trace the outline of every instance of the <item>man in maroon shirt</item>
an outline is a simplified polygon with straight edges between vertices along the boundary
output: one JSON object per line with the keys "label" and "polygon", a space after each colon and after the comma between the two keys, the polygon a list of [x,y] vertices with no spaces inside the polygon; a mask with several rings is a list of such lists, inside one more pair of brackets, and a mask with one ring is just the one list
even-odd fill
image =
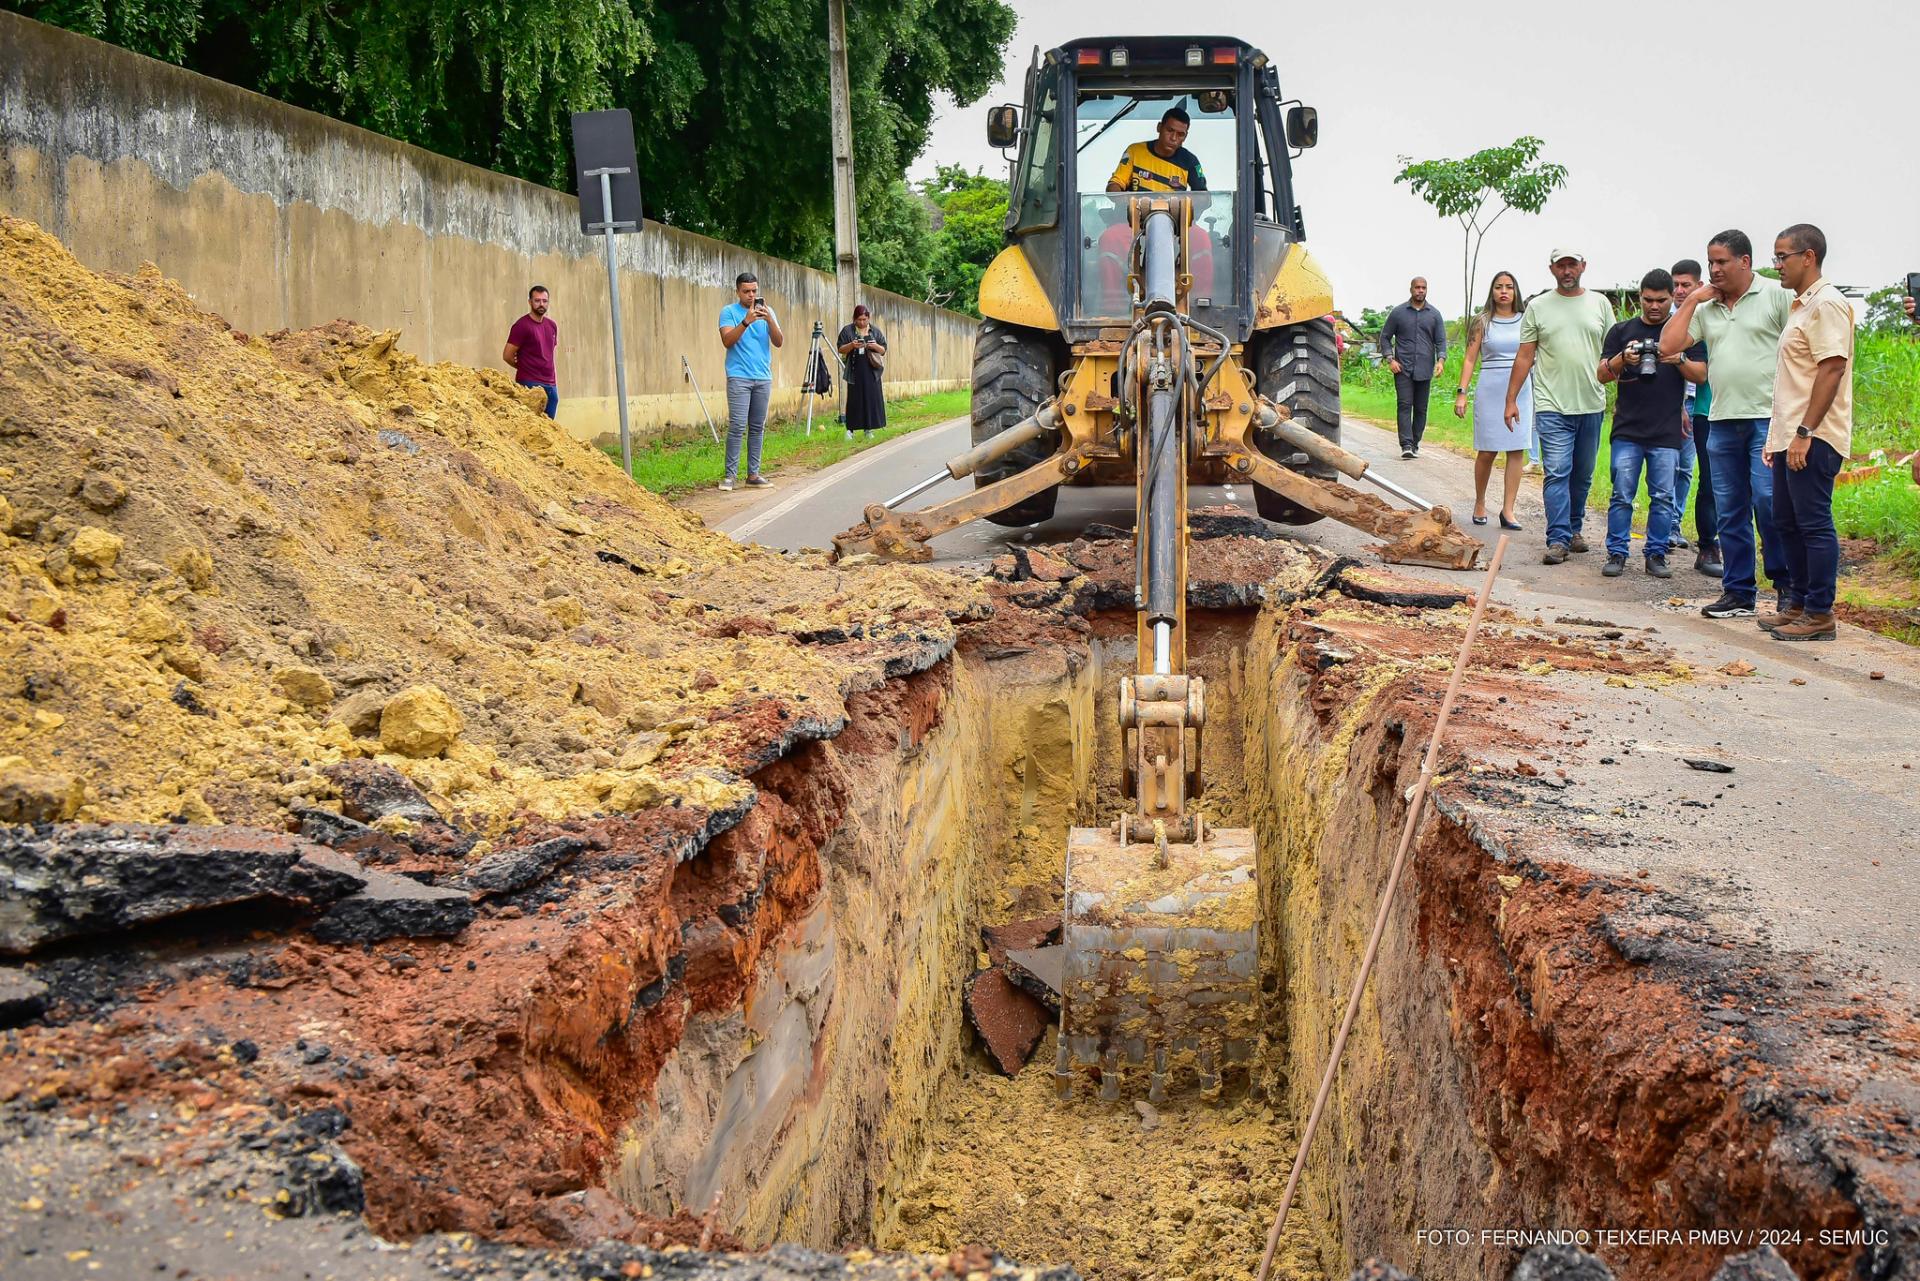
{"label": "man in maroon shirt", "polygon": [[511,328],[503,353],[503,361],[516,371],[516,380],[520,385],[544,390],[546,397],[546,415],[555,418],[559,401],[553,356],[557,342],[557,326],[547,315],[550,294],[545,286],[535,285],[528,292],[528,313],[517,319]]}

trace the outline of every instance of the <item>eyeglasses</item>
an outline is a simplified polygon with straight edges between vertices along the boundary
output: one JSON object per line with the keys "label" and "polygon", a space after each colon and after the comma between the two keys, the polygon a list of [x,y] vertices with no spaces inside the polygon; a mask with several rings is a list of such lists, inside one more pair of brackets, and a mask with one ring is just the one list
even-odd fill
{"label": "eyeglasses", "polygon": [[1772,261],[1777,266],[1781,265],[1789,258],[1805,253],[1811,253],[1810,249],[1794,250],[1784,254],[1776,252],[1772,256]]}

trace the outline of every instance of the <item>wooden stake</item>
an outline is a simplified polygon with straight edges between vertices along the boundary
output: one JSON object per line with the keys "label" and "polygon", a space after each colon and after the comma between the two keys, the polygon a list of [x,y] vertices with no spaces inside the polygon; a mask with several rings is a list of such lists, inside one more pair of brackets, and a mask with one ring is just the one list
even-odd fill
{"label": "wooden stake", "polygon": [[1508,544],[1507,534],[1502,533],[1495,547],[1481,591],[1475,603],[1430,739],[1408,810],[1400,842],[1381,898],[1373,928],[1293,1163],[1280,1206],[1268,1236],[1257,1276],[1258,1281],[1268,1281],[1277,1247],[1314,1137],[1333,1086],[1350,1031],[1356,1018],[1390,914],[1390,909],[1427,799],[1441,742]]}

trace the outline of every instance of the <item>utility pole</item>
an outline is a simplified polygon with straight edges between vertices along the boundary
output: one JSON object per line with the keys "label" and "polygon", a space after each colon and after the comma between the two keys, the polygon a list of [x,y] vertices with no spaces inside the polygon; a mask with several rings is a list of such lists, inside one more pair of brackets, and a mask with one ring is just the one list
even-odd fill
{"label": "utility pole", "polygon": [[859,299],[860,278],[855,183],[852,152],[845,0],[826,0],[828,8],[831,128],[833,157],[835,252],[839,310],[834,323],[845,324]]}

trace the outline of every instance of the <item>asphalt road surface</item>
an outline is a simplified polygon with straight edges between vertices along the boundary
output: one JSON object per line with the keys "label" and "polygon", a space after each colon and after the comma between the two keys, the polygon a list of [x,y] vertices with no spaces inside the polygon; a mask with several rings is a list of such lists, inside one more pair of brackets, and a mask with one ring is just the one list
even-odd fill
{"label": "asphalt road surface", "polygon": [[[861,521],[864,506],[893,497],[940,470],[944,461],[970,448],[967,419],[959,418],[898,438],[817,473],[782,482],[776,491],[750,509],[731,511],[714,525],[739,539],[789,551],[830,546],[832,536]],[[933,540],[934,563],[949,565],[990,559],[1015,542],[1038,544],[1071,541],[1096,521],[1131,528],[1134,515],[1134,496],[1129,487],[1063,488],[1054,519],[1026,529],[1010,529],[979,520]],[[1426,458],[1402,464],[1393,437],[1369,428],[1353,430],[1347,445],[1376,463],[1413,469],[1389,473],[1433,501],[1444,501],[1439,493],[1421,492],[1417,480]],[[1347,553],[1358,553],[1376,540],[1330,520],[1296,530],[1302,540]],[[1254,514],[1252,488],[1244,486],[1196,486],[1189,491],[1191,506],[1236,505]],[[973,482],[948,480],[906,503],[907,510],[921,509],[969,491]]]}

